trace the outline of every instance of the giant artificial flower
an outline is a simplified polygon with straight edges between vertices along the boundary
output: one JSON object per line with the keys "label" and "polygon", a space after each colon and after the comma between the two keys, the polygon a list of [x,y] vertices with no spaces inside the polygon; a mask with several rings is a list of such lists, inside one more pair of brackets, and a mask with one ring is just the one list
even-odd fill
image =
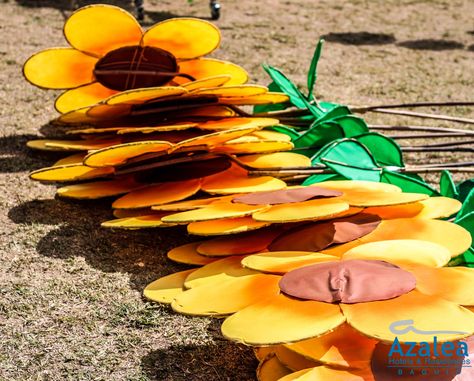
{"label": "giant artificial flower", "polygon": [[40,87],[51,89],[69,89],[56,100],[56,107],[60,113],[96,103],[114,94],[131,89],[169,85],[177,85],[210,77],[215,77],[212,81],[213,86],[242,84],[247,81],[247,74],[242,68],[229,62],[202,57],[214,51],[220,44],[220,31],[212,24],[202,20],[190,18],[170,19],[159,23],[144,32],[134,17],[120,8],[102,4],[83,7],[72,14],[64,24],[64,36],[71,47],[47,49],[32,56],[24,65],[24,74],[27,80]]}
{"label": "giant artificial flower", "polygon": [[[223,321],[222,332],[227,338],[251,345],[270,345],[294,342],[320,336],[335,330],[345,322],[364,335],[385,342],[393,342],[397,335],[391,329],[392,323],[411,320],[420,331],[444,331],[438,335],[439,342],[457,340],[474,334],[474,314],[462,306],[474,306],[474,296],[465,285],[474,282],[474,269],[442,267],[454,256],[465,251],[470,245],[470,233],[449,222],[437,221],[456,235],[444,235],[444,242],[455,240],[458,245],[454,253],[451,243],[445,245],[431,241],[390,239],[361,245],[344,253],[341,258],[314,252],[266,252],[243,257],[231,257],[216,261],[184,275],[175,274],[152,283],[145,291],[145,297],[163,301],[164,292],[175,311],[191,315],[224,316],[234,314]],[[432,341],[419,331],[408,331],[404,337],[405,341]],[[453,321],[456,328],[453,333]]]}
{"label": "giant artificial flower", "polygon": [[[474,336],[460,341],[427,345],[418,343],[409,344],[399,343],[395,345],[391,353],[393,344],[386,344],[362,335],[345,323],[337,330],[317,338],[289,344],[257,348],[255,354],[260,363],[257,369],[257,380],[262,381],[308,381],[312,380],[329,381],[393,381],[403,379],[418,381],[433,379],[441,381],[470,381],[474,375],[474,371],[470,364],[474,356]],[[403,340],[402,334],[399,340]]]}

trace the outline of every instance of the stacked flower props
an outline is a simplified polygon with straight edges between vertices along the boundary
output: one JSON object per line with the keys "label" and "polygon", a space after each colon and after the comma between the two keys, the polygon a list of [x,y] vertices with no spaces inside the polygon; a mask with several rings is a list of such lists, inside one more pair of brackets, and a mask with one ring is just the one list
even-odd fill
{"label": "stacked flower props", "polygon": [[[144,294],[149,299],[168,304],[179,313],[201,316],[227,317],[222,326],[222,333],[229,339],[257,347],[257,355],[262,362],[258,370],[259,380],[314,380],[376,380],[374,372],[390,375],[391,369],[386,369],[387,347],[397,339],[396,324],[416,324],[417,330],[398,331],[401,340],[434,346],[433,340],[452,344],[474,334],[474,314],[467,309],[474,304],[472,294],[465,285],[474,281],[474,269],[445,267],[451,258],[465,251],[471,244],[471,234],[458,225],[437,219],[454,213],[461,207],[458,201],[441,197],[428,198],[397,192],[395,187],[374,183],[337,181],[322,183],[317,187],[295,188],[273,192],[261,192],[234,197],[233,201],[262,205],[262,200],[274,205],[252,213],[254,220],[272,221],[276,226],[253,232],[235,234],[182,246],[171,251],[168,257],[179,262],[205,266],[169,275],[155,281],[146,288]],[[225,229],[226,220],[212,221],[212,231]],[[327,210],[342,202],[349,204],[345,211]],[[172,221],[191,215],[192,211],[170,215]],[[305,201],[300,199],[316,194],[326,197]],[[434,339],[423,332],[443,331]],[[347,212],[356,205],[360,207],[358,211]]]}
{"label": "stacked flower props", "polygon": [[[266,87],[245,84],[248,76],[243,69],[229,62],[202,57],[216,49],[220,41],[220,34],[216,27],[205,21],[187,18],[167,20],[143,32],[134,17],[119,8],[103,5],[94,5],[77,10],[65,23],[64,34],[71,47],[50,49],[37,53],[26,62],[24,68],[25,77],[34,84],[46,88],[64,88],[69,89],[57,98],[55,107],[63,114],[53,123],[62,127],[57,131],[66,132],[66,138],[29,141],[28,146],[37,150],[74,152],[78,153],[61,160],[51,167],[41,169],[31,174],[32,179],[47,182],[70,183],[89,181],[88,183],[62,188],[58,193],[65,197],[86,199],[115,196],[154,184],[153,193],[159,193],[164,187],[164,196],[168,201],[178,201],[194,194],[202,187],[197,183],[213,174],[221,172],[224,177],[236,175],[237,188],[252,190],[280,189],[285,186],[284,182],[267,176],[247,180],[246,170],[276,165],[283,167],[308,166],[310,161],[296,154],[273,154],[293,148],[289,137],[281,133],[261,129],[279,123],[275,118],[252,118],[236,106],[285,102],[289,98],[283,94],[270,93]],[[174,198],[169,198],[169,189],[177,190]]]}

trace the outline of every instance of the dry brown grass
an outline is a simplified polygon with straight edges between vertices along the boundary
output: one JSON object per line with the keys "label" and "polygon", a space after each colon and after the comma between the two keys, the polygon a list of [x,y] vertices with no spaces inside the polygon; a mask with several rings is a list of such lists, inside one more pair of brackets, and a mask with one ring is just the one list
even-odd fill
{"label": "dry brown grass", "polygon": [[[52,105],[56,93],[40,91],[26,83],[21,76],[21,64],[31,54],[43,48],[64,44],[60,31],[65,16],[69,11],[70,1],[3,0],[0,4],[0,91],[2,102],[0,113],[0,249],[0,380],[253,380],[255,364],[249,349],[227,343],[219,337],[218,323],[210,320],[177,316],[164,307],[144,302],[141,297],[142,288],[157,277],[180,269],[163,258],[165,251],[189,238],[180,230],[116,233],[99,229],[99,222],[109,217],[109,206],[96,203],[91,206],[54,200],[54,188],[28,181],[28,171],[52,163],[52,158],[29,152],[24,147],[26,140],[37,135],[39,128],[55,115]],[[472,99],[474,44],[472,17],[474,5],[473,1],[365,1],[361,0],[275,1],[223,1],[223,18],[218,22],[223,34],[222,48],[214,55],[240,63],[249,70],[253,81],[263,84],[269,83],[259,65],[264,61],[281,68],[300,85],[304,85],[306,72],[315,42],[320,35],[329,35],[320,67],[317,94],[324,99],[353,104],[371,104],[380,102]],[[147,24],[174,15],[208,16],[207,1],[197,1],[190,7],[185,0],[152,1],[147,2]],[[421,122],[414,120],[367,115],[369,122]],[[440,160],[437,154],[410,158],[424,162]],[[472,117],[470,109],[458,108],[444,111]],[[444,160],[466,159],[469,155],[447,155]],[[129,2],[116,1],[121,4],[130,8]],[[441,125],[425,120],[424,124]]]}

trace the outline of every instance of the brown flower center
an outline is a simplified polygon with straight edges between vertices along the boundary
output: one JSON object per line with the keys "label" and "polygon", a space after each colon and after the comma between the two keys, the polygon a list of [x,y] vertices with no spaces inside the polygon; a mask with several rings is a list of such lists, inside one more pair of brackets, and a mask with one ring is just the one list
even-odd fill
{"label": "brown flower center", "polygon": [[326,262],[304,267],[291,271],[284,275],[280,281],[279,286],[282,292],[290,296],[302,299],[319,301],[331,303],[357,303],[391,299],[407,293],[416,287],[416,279],[412,274],[392,264],[377,260],[345,260]]}
{"label": "brown flower center", "polygon": [[109,52],[96,63],[93,73],[97,81],[106,87],[114,90],[123,91],[138,88],[142,88],[160,86],[167,83],[177,76],[184,76],[193,81],[193,78],[185,74],[179,72],[179,68],[176,58],[170,53],[166,51],[155,47],[145,46],[126,46]]}

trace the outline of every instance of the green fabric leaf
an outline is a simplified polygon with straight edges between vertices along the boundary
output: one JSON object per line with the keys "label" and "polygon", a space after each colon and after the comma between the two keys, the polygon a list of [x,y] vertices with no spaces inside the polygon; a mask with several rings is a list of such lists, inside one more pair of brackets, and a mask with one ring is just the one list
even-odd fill
{"label": "green fabric leaf", "polygon": [[332,121],[338,124],[343,129],[345,137],[353,137],[364,133],[369,132],[368,126],[362,118],[357,117],[353,115],[346,115],[333,119]]}
{"label": "green fabric leaf", "polygon": [[342,176],[352,180],[380,181],[382,169],[378,167],[373,157],[366,147],[358,141],[351,139],[343,139],[338,142],[320,157],[321,162],[329,167]]}
{"label": "green fabric leaf", "polygon": [[442,196],[453,198],[458,198],[458,193],[457,189],[450,172],[445,170],[446,171],[442,171],[440,179],[440,192]]}
{"label": "green fabric leaf", "polygon": [[472,213],[474,213],[474,190],[473,188],[464,201],[461,209],[458,213],[455,220],[456,223],[468,215]]}
{"label": "green fabric leaf", "polygon": [[474,187],[474,179],[470,179],[458,184],[457,189],[459,195],[458,197],[459,201],[464,202],[464,201],[467,197]]}
{"label": "green fabric leaf", "polygon": [[306,179],[302,184],[302,185],[307,186],[312,184],[319,183],[324,181],[343,180],[348,180],[345,178],[338,174],[314,174]]}
{"label": "green fabric leaf", "polygon": [[335,121],[334,119],[336,119],[345,116],[350,115],[351,113],[348,107],[344,106],[338,105],[325,112],[314,122],[314,125],[320,124],[324,122]]}
{"label": "green fabric leaf", "polygon": [[474,248],[471,247],[464,253],[451,259],[447,266],[453,267],[456,266],[461,266],[474,268]]}
{"label": "green fabric leaf", "polygon": [[302,134],[293,142],[296,148],[304,147],[319,148],[330,142],[340,138],[344,138],[344,133],[338,125],[334,123],[328,123],[326,124],[322,124],[311,127],[305,132]]}
{"label": "green fabric leaf", "polygon": [[318,117],[322,113],[315,106],[311,105],[305,97],[293,83],[279,70],[271,66],[267,65],[263,65],[264,70],[266,71],[275,83],[281,90],[283,92],[288,95],[292,104],[297,107],[301,109],[307,109],[313,114]]}
{"label": "green fabric leaf", "polygon": [[310,66],[308,73],[307,81],[308,93],[307,99],[310,100],[314,99],[314,95],[313,94],[315,83],[317,79],[317,68],[318,62],[320,58],[324,41],[323,39],[320,39],[316,47]]}
{"label": "green fabric leaf", "polygon": [[381,182],[392,184],[397,186],[401,188],[404,192],[408,192],[428,194],[430,196],[439,196],[438,192],[423,181],[421,181],[413,177],[400,173],[391,171],[384,169],[381,178]]}
{"label": "green fabric leaf", "polygon": [[397,143],[392,139],[375,132],[369,132],[355,137],[356,139],[367,147],[378,164],[382,166],[393,166],[403,168],[404,164],[401,150]]}

